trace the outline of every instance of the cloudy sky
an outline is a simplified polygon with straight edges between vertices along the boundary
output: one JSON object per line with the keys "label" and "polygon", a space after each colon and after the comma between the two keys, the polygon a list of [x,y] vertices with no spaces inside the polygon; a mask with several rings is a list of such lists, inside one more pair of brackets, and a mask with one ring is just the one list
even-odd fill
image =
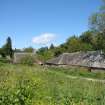
{"label": "cloudy sky", "polygon": [[98,10],[101,4],[101,0],[0,0],[0,46],[2,46],[8,36],[9,36],[12,38],[13,42],[13,47],[16,48],[21,48],[31,46],[35,48],[38,48],[44,46],[49,45],[52,43],[56,44],[54,45],[59,45],[59,44],[64,42],[67,38],[74,34],[79,35],[88,29],[88,19],[90,15]]}

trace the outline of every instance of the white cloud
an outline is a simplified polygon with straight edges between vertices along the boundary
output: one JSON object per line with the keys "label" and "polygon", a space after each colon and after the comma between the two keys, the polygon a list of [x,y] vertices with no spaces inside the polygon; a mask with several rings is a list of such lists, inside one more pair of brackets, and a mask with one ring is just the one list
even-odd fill
{"label": "white cloud", "polygon": [[56,36],[55,34],[51,33],[45,33],[43,34],[42,34],[33,38],[32,41],[34,44],[42,45],[46,45],[53,42]]}

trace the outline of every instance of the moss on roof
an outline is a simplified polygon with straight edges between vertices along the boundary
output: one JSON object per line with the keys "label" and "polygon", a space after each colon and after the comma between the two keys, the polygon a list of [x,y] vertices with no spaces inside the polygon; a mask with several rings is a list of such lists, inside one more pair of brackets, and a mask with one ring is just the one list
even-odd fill
{"label": "moss on roof", "polygon": [[103,53],[99,51],[89,51],[87,52],[82,52],[68,53],[64,53],[58,57],[52,59],[47,61],[46,64],[59,65],[72,65],[83,66],[90,67],[101,68],[105,68],[105,58]]}

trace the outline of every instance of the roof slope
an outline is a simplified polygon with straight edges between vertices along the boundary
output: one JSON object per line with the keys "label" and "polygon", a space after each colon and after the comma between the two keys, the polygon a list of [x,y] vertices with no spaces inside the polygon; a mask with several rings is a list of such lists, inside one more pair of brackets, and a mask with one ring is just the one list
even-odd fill
{"label": "roof slope", "polygon": [[21,59],[25,57],[26,56],[31,55],[32,57],[33,53],[24,53],[20,52],[22,53],[14,53],[14,63],[20,63]]}
{"label": "roof slope", "polygon": [[46,63],[48,64],[59,65],[72,65],[83,66],[90,67],[101,68],[105,68],[105,59],[104,54],[99,51],[90,51],[86,52],[82,52],[70,53],[65,53],[61,55],[60,56],[47,61]]}

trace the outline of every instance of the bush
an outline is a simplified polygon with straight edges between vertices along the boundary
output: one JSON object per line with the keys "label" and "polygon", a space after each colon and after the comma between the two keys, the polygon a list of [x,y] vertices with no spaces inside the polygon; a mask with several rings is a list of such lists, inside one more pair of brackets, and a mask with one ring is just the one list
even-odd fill
{"label": "bush", "polygon": [[21,58],[20,62],[21,64],[32,65],[35,63],[35,57],[30,55],[28,55],[24,56],[23,58]]}
{"label": "bush", "polygon": [[11,61],[9,59],[5,58],[0,58],[0,62],[3,63],[10,63]]}

